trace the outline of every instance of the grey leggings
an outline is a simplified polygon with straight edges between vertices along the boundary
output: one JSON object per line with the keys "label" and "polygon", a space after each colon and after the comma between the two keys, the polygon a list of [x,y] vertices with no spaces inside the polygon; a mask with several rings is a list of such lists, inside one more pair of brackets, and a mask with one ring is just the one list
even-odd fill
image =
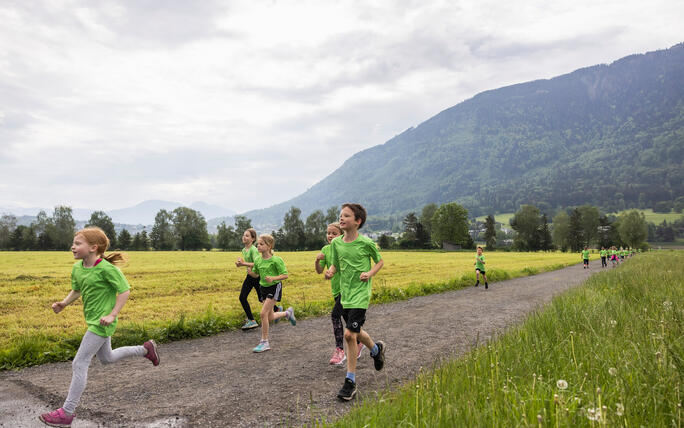
{"label": "grey leggings", "polygon": [[72,363],[73,373],[68,395],[63,407],[66,412],[73,414],[79,402],[86,385],[88,370],[92,357],[96,355],[102,364],[108,364],[116,362],[123,358],[135,356],[144,356],[147,351],[143,346],[130,346],[122,347],[112,350],[111,345],[111,337],[102,337],[88,330],[84,335],[76,355]]}

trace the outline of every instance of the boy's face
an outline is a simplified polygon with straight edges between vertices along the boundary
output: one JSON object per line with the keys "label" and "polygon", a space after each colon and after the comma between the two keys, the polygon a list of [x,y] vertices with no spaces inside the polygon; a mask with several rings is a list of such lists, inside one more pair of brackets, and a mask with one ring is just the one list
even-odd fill
{"label": "boy's face", "polygon": [[348,207],[344,207],[341,211],[339,221],[341,227],[343,231],[348,231],[357,230],[361,223],[361,219],[356,219],[354,212]]}
{"label": "boy's face", "polygon": [[337,228],[333,226],[329,226],[327,229],[326,234],[327,242],[330,243],[335,237],[340,236],[340,232]]}
{"label": "boy's face", "polygon": [[483,250],[480,248],[477,249],[477,254],[480,255],[482,255]]}

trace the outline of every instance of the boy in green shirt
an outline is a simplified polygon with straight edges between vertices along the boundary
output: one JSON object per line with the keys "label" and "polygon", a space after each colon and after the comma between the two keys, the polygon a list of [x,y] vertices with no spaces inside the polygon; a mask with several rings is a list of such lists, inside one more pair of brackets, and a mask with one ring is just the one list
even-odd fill
{"label": "boy in green shirt", "polygon": [[602,264],[602,268],[607,267],[607,257],[608,251],[604,248],[606,247],[602,247],[600,251],[601,262]]}
{"label": "boy in green shirt", "polygon": [[[330,244],[331,248],[331,265],[325,274],[326,279],[331,279],[339,270],[340,276],[340,287],[343,316],[346,326],[344,337],[346,344],[347,371],[344,385],[337,395],[341,400],[350,401],[356,393],[355,375],[357,358],[357,340],[369,348],[375,369],[379,371],[384,367],[384,356],[385,346],[382,341],[374,342],[368,334],[362,329],[371,295],[371,278],[382,268],[384,263],[374,242],[370,239],[359,234],[358,230],[362,227],[366,220],[366,209],[359,204],[347,204],[342,205],[339,222],[343,235],[332,240]],[[371,258],[375,264],[371,267]]]}
{"label": "boy in green shirt", "polygon": [[581,252],[584,264],[583,267],[584,269],[588,269],[589,267],[589,251],[587,246],[585,246],[583,251]]}
{"label": "boy in green shirt", "polygon": [[476,282],[475,287],[479,286],[479,275],[482,274],[485,282],[485,289],[488,289],[488,284],[485,269],[485,257],[483,254],[483,250],[481,246],[477,246],[477,251],[476,260],[474,264],[476,268]]}

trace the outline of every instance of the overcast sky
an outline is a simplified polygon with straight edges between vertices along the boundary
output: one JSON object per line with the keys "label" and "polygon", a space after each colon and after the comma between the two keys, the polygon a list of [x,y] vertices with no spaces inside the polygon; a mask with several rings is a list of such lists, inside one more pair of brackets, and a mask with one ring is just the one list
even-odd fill
{"label": "overcast sky", "polygon": [[105,210],[127,207],[154,198],[189,204],[200,200],[240,212],[269,206],[297,196],[335,170],[352,154],[380,143],[481,91],[535,79],[547,78],[599,63],[608,63],[630,54],[666,48],[683,41],[683,1],[497,1],[235,1],[149,1],[62,1],[0,0],[0,207],[29,206],[51,208],[58,204]]}

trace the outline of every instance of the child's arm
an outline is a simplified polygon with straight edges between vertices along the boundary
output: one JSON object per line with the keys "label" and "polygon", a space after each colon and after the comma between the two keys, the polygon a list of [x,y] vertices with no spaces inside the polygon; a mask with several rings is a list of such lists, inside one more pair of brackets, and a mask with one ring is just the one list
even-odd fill
{"label": "child's arm", "polygon": [[117,295],[115,305],[109,315],[105,316],[100,319],[100,325],[107,326],[114,322],[120,311],[128,300],[130,293],[130,289],[124,292]]}
{"label": "child's arm", "polygon": [[258,278],[260,274],[253,272],[253,265],[254,265],[253,263],[251,267],[248,267],[247,271],[248,275],[254,278]]}
{"label": "child's arm", "polygon": [[361,273],[360,278],[360,280],[365,282],[367,281],[373,276],[382,268],[384,264],[384,260],[380,259],[371,269],[371,270],[367,272]]}
{"label": "child's arm", "polygon": [[327,271],[326,271],[324,276],[326,280],[327,279],[332,279],[332,278],[337,272],[337,268],[333,265],[331,265]]}
{"label": "child's arm", "polygon": [[280,274],[282,275],[274,276],[267,276],[263,279],[266,279],[264,280],[270,283],[271,282],[280,281],[284,280],[288,278],[288,274]]}
{"label": "child's arm", "polygon": [[316,256],[315,263],[315,269],[318,274],[320,274],[323,272],[324,268],[324,266],[321,266],[319,262],[323,260],[325,260],[325,254],[321,252]]}
{"label": "child's arm", "polygon": [[54,312],[57,313],[61,312],[65,307],[72,303],[80,297],[81,293],[77,291],[71,290],[70,292],[62,301],[53,303],[51,306]]}

